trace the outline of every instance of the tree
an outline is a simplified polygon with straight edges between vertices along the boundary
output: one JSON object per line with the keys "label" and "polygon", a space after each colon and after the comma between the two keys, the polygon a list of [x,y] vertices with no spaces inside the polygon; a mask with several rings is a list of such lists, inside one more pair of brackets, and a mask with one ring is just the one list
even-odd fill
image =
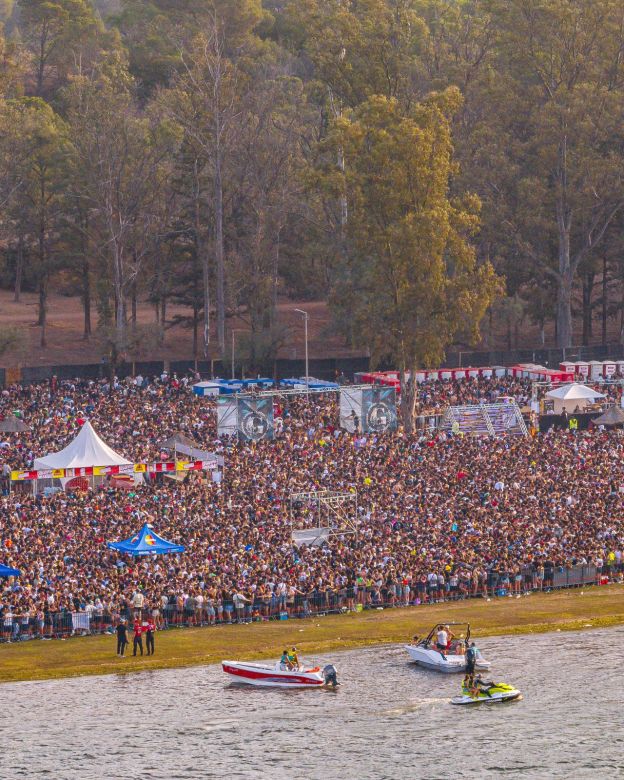
{"label": "tree", "polygon": [[478,228],[478,199],[467,194],[461,199],[449,199],[449,184],[454,171],[449,119],[462,102],[457,89],[434,95],[404,113],[396,100],[378,96],[368,99],[346,117],[336,121],[327,145],[343,148],[346,160],[345,173],[335,166],[319,172],[318,184],[334,191],[347,190],[351,205],[348,229],[351,251],[342,279],[332,294],[333,307],[350,313],[354,341],[370,348],[374,362],[387,357],[411,375],[402,393],[406,425],[411,430],[415,406],[414,374],[418,367],[439,364],[456,336],[477,337],[478,323],[498,290],[498,280],[488,262],[478,267],[470,238]]}
{"label": "tree", "polygon": [[19,10],[19,26],[22,39],[32,58],[34,68],[32,92],[37,96],[48,97],[54,89],[63,79],[68,69],[75,68],[80,59],[76,55],[88,38],[94,37],[100,29],[92,7],[86,0],[18,0]]}
{"label": "tree", "polygon": [[78,77],[67,92],[68,116],[74,153],[74,170],[80,173],[73,178],[74,196],[89,214],[89,232],[91,245],[105,266],[114,304],[115,353],[122,353],[126,346],[127,298],[132,294],[144,260],[153,252],[160,233],[164,230],[160,201],[166,191],[170,171],[169,162],[173,157],[177,141],[176,128],[153,112],[140,116],[132,99],[130,78],[120,62],[116,68],[94,74],[92,78]]}
{"label": "tree", "polygon": [[490,108],[480,128],[487,124],[493,132],[497,155],[514,175],[506,178],[506,189],[490,196],[517,205],[502,224],[526,259],[554,280],[557,290],[556,325],[558,345],[564,347],[572,345],[572,290],[579,267],[600,248],[612,222],[624,208],[624,135],[618,109],[624,99],[624,23],[621,3],[611,0],[546,0],[538,4],[530,0],[483,0],[482,6],[490,12],[497,31],[494,66],[496,81],[480,96]]}
{"label": "tree", "polygon": [[13,224],[17,225],[32,249],[31,254],[35,267],[39,297],[39,314],[38,323],[41,327],[41,347],[46,346],[47,306],[50,276],[58,260],[57,248],[63,184],[67,172],[66,165],[68,154],[67,132],[65,124],[52,108],[39,98],[25,98],[6,101],[3,107],[0,125],[4,124],[6,131],[0,143],[4,148],[2,156],[11,155],[14,185],[7,210]]}

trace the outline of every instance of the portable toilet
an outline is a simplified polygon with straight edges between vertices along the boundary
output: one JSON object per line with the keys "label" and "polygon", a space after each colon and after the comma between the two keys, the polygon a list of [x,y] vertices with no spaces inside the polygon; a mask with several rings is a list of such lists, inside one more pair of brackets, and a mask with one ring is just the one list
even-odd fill
{"label": "portable toilet", "polygon": [[481,369],[477,368],[471,368],[471,367],[466,369],[466,375],[470,378],[476,378],[482,375],[481,373]]}
{"label": "portable toilet", "polygon": [[494,371],[492,367],[483,367],[478,370],[481,377],[486,378],[488,379],[492,377]]}
{"label": "portable toilet", "polygon": [[603,377],[603,365],[602,361],[594,361],[589,361],[589,370],[590,368],[589,376],[592,380],[597,380]]}
{"label": "portable toilet", "polygon": [[617,375],[621,377],[624,377],[624,360],[618,360],[617,359],[616,364]]}
{"label": "portable toilet", "polygon": [[615,361],[605,360],[607,361],[603,361],[602,368],[602,374],[605,379],[612,379],[616,376],[617,366]]}
{"label": "portable toilet", "polygon": [[[492,370],[494,376],[498,378],[507,376],[508,372],[507,368],[503,366],[493,366],[491,370]],[[516,373],[511,375],[516,376]]]}
{"label": "portable toilet", "polygon": [[576,366],[574,362],[568,361],[564,361],[559,364],[559,369],[563,372],[569,372],[576,373]]}
{"label": "portable toilet", "polygon": [[443,369],[438,372],[439,374],[439,379],[444,380],[449,380],[453,378],[454,372],[453,370],[447,369]]}
{"label": "portable toilet", "polygon": [[456,369],[452,371],[452,375],[453,379],[458,380],[462,380],[466,378],[467,374],[467,370],[465,369]]}
{"label": "portable toilet", "polygon": [[576,361],[575,364],[576,374],[583,378],[589,377],[589,372],[590,370],[589,363],[584,361]]}

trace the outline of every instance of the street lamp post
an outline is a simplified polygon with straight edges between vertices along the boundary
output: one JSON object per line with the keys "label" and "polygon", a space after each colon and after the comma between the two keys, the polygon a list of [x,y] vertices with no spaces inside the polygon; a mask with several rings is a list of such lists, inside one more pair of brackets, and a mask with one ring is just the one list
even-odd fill
{"label": "street lamp post", "polygon": [[306,401],[309,402],[309,369],[308,346],[308,314],[306,311],[299,309],[295,309],[294,311],[301,314],[304,319],[304,329],[305,351],[305,362],[306,384]]}

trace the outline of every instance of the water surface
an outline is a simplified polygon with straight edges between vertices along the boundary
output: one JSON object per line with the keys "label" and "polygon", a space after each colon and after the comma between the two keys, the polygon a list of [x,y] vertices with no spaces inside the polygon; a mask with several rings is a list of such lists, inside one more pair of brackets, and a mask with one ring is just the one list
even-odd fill
{"label": "water surface", "polygon": [[624,731],[621,725],[623,628],[604,630],[522,637],[490,638],[481,643],[485,655],[494,660],[493,678],[515,684],[525,694],[522,702],[456,708],[447,703],[459,690],[460,678],[417,669],[399,645],[348,651],[318,660],[335,660],[342,686],[337,692],[315,690],[287,691],[230,686],[218,666],[41,682],[3,684],[1,716],[0,777],[6,780],[17,778],[167,778],[230,778],[286,780],[377,780],[481,778],[582,778],[624,776]]}

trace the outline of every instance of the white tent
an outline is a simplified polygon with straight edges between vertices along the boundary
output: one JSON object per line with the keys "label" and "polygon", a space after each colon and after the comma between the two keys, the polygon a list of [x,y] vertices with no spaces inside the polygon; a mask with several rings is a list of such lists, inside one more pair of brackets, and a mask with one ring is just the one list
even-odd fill
{"label": "white tent", "polygon": [[546,394],[546,398],[554,400],[554,413],[560,413],[563,411],[575,411],[577,407],[581,410],[598,399],[606,397],[601,393],[587,386],[579,383],[571,383],[550,391]]}
{"label": "white tent", "polygon": [[43,469],[82,468],[96,466],[131,465],[132,462],[124,458],[103,442],[93,428],[90,422],[86,421],[73,441],[63,449],[34,460],[34,466],[36,470]]}

